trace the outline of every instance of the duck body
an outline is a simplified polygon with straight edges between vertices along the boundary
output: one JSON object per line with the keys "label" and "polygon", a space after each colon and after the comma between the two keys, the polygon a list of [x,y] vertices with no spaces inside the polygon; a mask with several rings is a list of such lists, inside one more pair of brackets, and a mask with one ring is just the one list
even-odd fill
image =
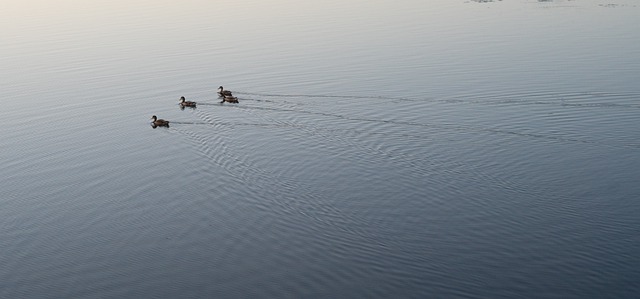
{"label": "duck body", "polygon": [[169,121],[164,120],[162,119],[158,119],[156,115],[153,115],[151,118],[151,124],[154,128],[159,126],[162,127],[169,127]]}
{"label": "duck body", "polygon": [[219,86],[218,91],[217,89],[217,93],[220,95],[218,96],[232,96],[232,92],[228,90],[224,90],[223,86]]}
{"label": "duck body", "polygon": [[181,107],[196,107],[196,102],[190,101],[186,101],[185,97],[181,97],[179,103]]}
{"label": "duck body", "polygon": [[228,102],[229,103],[239,103],[238,98],[230,95],[226,96],[225,95],[220,103]]}

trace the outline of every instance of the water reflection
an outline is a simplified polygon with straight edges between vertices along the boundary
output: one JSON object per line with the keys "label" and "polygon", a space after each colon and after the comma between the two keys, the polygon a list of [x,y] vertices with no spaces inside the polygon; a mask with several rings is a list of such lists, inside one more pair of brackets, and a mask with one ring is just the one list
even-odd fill
{"label": "water reflection", "polygon": [[[604,9],[602,1],[402,1],[336,1],[322,2],[269,1],[165,2],[139,0],[91,2],[8,1],[0,12],[0,34],[12,42],[0,44],[0,86],[9,100],[0,112],[5,130],[0,148],[0,202],[2,298],[242,297],[453,298],[571,297],[630,298],[637,294],[638,268],[629,257],[637,256],[637,241],[640,150],[637,112],[640,107],[637,11],[632,1],[615,1],[626,9]],[[150,131],[139,122],[153,113],[171,121],[171,129]],[[212,82],[225,82],[242,103],[223,103]],[[175,104],[180,94],[196,102],[197,108]]]}

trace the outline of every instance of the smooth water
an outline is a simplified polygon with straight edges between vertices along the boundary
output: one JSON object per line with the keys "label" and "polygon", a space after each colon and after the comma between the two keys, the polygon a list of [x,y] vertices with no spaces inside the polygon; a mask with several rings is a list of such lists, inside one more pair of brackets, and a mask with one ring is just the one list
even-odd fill
{"label": "smooth water", "polygon": [[[7,1],[0,4],[0,87],[3,93],[0,128],[0,298],[633,298],[640,292],[640,117],[640,33],[637,29],[640,7],[632,0],[514,1],[326,1],[322,4],[283,0],[246,2],[228,1]],[[234,92],[240,104],[220,104],[215,91],[220,84]],[[170,128],[151,128],[149,118],[154,114],[171,121]],[[179,96],[198,102],[197,109],[179,109]]]}

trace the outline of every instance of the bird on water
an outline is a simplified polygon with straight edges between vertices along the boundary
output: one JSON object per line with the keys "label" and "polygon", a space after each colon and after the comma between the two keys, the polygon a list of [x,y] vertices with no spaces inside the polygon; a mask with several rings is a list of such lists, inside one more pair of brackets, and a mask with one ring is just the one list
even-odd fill
{"label": "bird on water", "polygon": [[224,90],[223,86],[219,86],[219,87],[217,91],[217,92],[219,95],[220,96],[232,96],[232,92],[228,90]]}
{"label": "bird on water", "polygon": [[190,101],[186,101],[185,97],[183,96],[182,96],[179,103],[181,107],[196,107],[196,102]]}
{"label": "bird on water", "polygon": [[239,103],[238,98],[230,95],[228,96],[224,96],[221,102],[220,103],[228,102],[229,103]]}
{"label": "bird on water", "polygon": [[156,115],[153,115],[151,118],[151,125],[154,127],[159,127],[157,126],[165,127],[169,127],[169,121],[167,121],[163,119],[158,119]]}

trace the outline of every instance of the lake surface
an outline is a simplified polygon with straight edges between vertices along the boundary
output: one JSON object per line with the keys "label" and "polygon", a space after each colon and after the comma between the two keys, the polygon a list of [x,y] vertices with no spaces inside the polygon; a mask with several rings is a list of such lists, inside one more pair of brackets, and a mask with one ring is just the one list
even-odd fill
{"label": "lake surface", "polygon": [[[6,1],[0,5],[0,89],[4,95],[0,112],[0,298],[633,298],[640,292],[640,48],[640,4],[631,0],[515,1],[257,1]],[[220,103],[215,91],[221,84],[240,99],[239,104]],[[151,128],[151,114],[171,121],[170,128]],[[179,96],[198,102],[197,109],[179,109]]]}

